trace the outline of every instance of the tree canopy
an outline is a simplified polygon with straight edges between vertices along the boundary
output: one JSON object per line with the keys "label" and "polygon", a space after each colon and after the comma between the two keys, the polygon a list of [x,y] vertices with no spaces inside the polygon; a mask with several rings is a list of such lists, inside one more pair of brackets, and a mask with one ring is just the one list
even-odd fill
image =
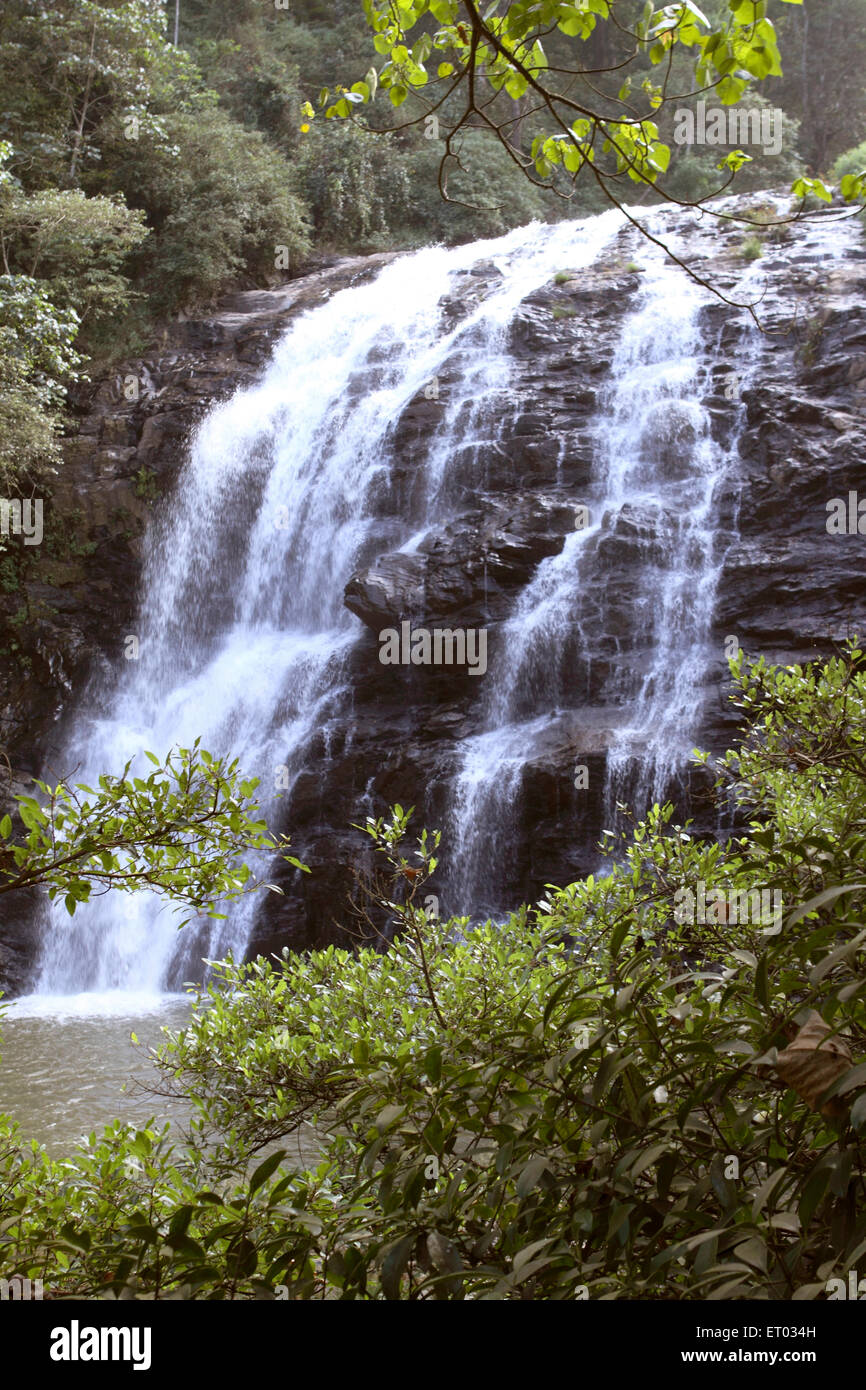
{"label": "tree canopy", "polygon": [[[793,186],[802,211],[830,199],[831,165],[861,144],[866,123],[866,0],[685,0],[660,7],[637,0],[500,0],[483,7],[471,0],[335,0],[296,0],[288,10],[265,0],[182,0],[174,43],[175,6],[160,0],[8,0],[0,12],[0,151],[0,252],[17,303],[30,281],[80,366],[102,366],[144,348],[165,316],[205,306],[231,286],[269,285],[300,269],[311,252],[366,251],[494,235],[527,220],[598,212],[613,203],[699,203],[722,216],[749,216],[713,203],[724,190]],[[3,417],[12,423],[2,457],[7,489],[26,488],[33,471],[56,465],[63,390],[75,378],[73,357],[31,369],[24,342],[10,336],[7,322],[0,348]],[[777,147],[733,139],[716,146],[677,142],[677,118],[703,101],[715,114],[739,106],[779,112]],[[842,197],[854,206],[864,193],[866,168],[856,159],[837,174]]]}
{"label": "tree canopy", "polygon": [[[446,191],[450,167],[461,163],[461,134],[471,128],[490,130],[524,175],[567,198],[580,175],[590,175],[607,199],[621,206],[623,183],[651,185],[664,199],[690,202],[665,187],[672,149],[660,130],[660,121],[670,109],[703,94],[728,107],[749,96],[754,84],[782,76],[781,55],[767,0],[739,0],[708,6],[710,18],[691,0],[660,7],[607,0],[496,0],[485,8],[470,0],[396,0],[386,5],[363,0],[375,52],[386,60],[350,86],[320,92],[319,103],[327,118],[352,118],[358,109],[372,104],[379,89],[395,111],[415,96],[409,123],[443,121],[440,185]],[[792,190],[803,199],[810,193],[828,203],[832,197],[821,178],[801,175]],[[717,165],[731,178],[752,156],[734,148]],[[847,177],[841,195],[850,202],[866,191],[866,174]],[[526,117],[537,117],[541,125],[527,150],[520,136]],[[803,62],[810,73],[813,57],[806,51]],[[779,0],[782,4],[802,6],[804,0]]]}

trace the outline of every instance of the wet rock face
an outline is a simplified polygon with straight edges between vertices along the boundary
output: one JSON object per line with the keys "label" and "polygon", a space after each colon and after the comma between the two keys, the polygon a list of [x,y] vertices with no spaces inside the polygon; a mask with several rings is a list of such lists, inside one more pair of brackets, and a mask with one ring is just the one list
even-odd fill
{"label": "wet rock face", "polygon": [[[33,963],[38,953],[39,937],[38,893],[32,889],[0,895],[0,987],[6,997],[14,997],[27,992],[32,982]],[[17,815],[16,796],[30,792],[29,779],[9,775],[9,769],[5,766],[0,773],[0,818],[8,814],[13,822],[13,834],[20,835],[26,833]],[[5,858],[6,851],[0,848],[0,859]]]}
{"label": "wet rock face", "polygon": [[[351,710],[314,741],[287,805],[285,827],[311,875],[286,874],[284,899],[266,893],[253,948],[300,947],[342,936],[345,896],[369,861],[366,839],[350,826],[395,801],[417,807],[417,823],[447,828],[448,795],[463,740],[484,728],[485,682],[441,666],[385,666],[380,659],[380,632],[400,625],[486,628],[491,652],[540,560],[560,554],[575,526],[575,499],[591,495],[604,394],[624,317],[637,303],[643,277],[629,267],[642,250],[634,232],[626,230],[591,269],[552,281],[520,304],[507,333],[512,374],[485,427],[468,432],[441,514],[414,549],[401,550],[405,527],[423,516],[422,464],[450,406],[461,368],[442,371],[435,398],[421,393],[394,421],[391,456],[375,504],[382,520],[379,544],[346,584],[345,604],[360,620],[358,640],[346,661]],[[723,696],[725,640],[735,635],[745,651],[790,664],[820,657],[851,633],[866,631],[866,535],[827,533],[827,502],[856,491],[866,501],[866,244],[849,237],[830,266],[795,234],[765,255],[770,289],[759,309],[765,333],[746,340],[741,311],[714,300],[701,312],[703,405],[718,441],[740,431],[740,459],[713,499],[719,579],[712,638],[718,657],[695,696],[702,713],[693,742],[717,752],[731,744],[737,723]],[[78,426],[50,504],[74,520],[79,554],[47,557],[26,595],[0,594],[0,621],[8,624],[25,602],[34,616],[18,629],[31,665],[26,679],[2,688],[4,736],[15,766],[32,774],[57,752],[60,723],[89,678],[123,659],[123,634],[133,630],[144,529],[173,486],[191,433],[207,406],[258,375],[288,318],[381,266],[383,257],[342,262],[276,291],[236,296],[208,318],[173,325],[161,347],[78,400]],[[637,580],[642,566],[663,559],[665,531],[677,522],[662,509],[628,504],[601,521],[593,570],[581,596],[574,632],[547,678],[564,697],[544,704],[571,710],[553,723],[513,789],[511,832],[496,871],[507,901],[536,900],[547,883],[567,882],[596,866],[607,750],[616,740],[626,698],[650,660]],[[687,405],[647,412],[644,454],[673,483],[687,488],[697,434],[696,413]],[[720,235],[708,219],[689,232],[689,263],[727,293],[742,273],[737,236]],[[441,308],[446,328],[463,319],[495,282],[499,270],[483,262],[461,278]],[[22,926],[4,929],[0,976],[20,985],[30,944]],[[709,834],[717,829],[700,772],[682,790],[682,812]],[[588,790],[574,789],[575,761],[588,767]],[[460,912],[464,904],[442,897],[442,913]]]}
{"label": "wet rock face", "polygon": [[446,622],[465,626],[507,618],[515,591],[525,586],[540,561],[560,551],[565,537],[574,525],[574,511],[558,498],[518,497],[508,505],[491,496],[484,509],[478,508],[426,536],[416,552],[381,555],[369,568],[354,575],[345,589],[345,604],[375,633],[408,619],[424,623]]}
{"label": "wet rock face", "polygon": [[[298,888],[292,938],[301,945],[336,931],[332,898],[324,921],[317,900],[368,861],[360,840],[323,833],[323,821],[337,829],[361,803],[379,811],[395,798],[416,805],[426,824],[448,827],[449,796],[463,741],[484,727],[482,685],[433,667],[383,667],[378,660],[379,633],[409,618],[415,626],[487,624],[491,651],[540,559],[560,552],[574,528],[574,497],[591,492],[599,414],[624,315],[637,303],[642,276],[620,269],[634,250],[625,236],[606,258],[575,279],[548,285],[521,304],[508,331],[513,373],[498,423],[482,449],[466,452],[465,469],[477,486],[449,502],[460,514],[432,528],[414,551],[383,550],[348,582],[345,602],[367,627],[351,657],[354,719],[347,747],[323,749],[307,796],[296,799],[288,825],[314,873]],[[741,458],[713,498],[720,578],[711,640],[718,654],[694,699],[701,718],[694,742],[719,753],[735,739],[736,715],[725,702],[725,641],[734,634],[746,651],[787,663],[825,656],[848,631],[866,626],[866,537],[828,536],[826,503],[860,482],[866,499],[866,355],[864,351],[866,256],[855,239],[841,251],[830,278],[820,274],[821,257],[799,251],[796,237],[772,254],[771,288],[761,307],[766,333],[745,341],[743,318],[734,308],[713,301],[702,312],[704,407],[716,439],[726,443],[739,430]],[[628,692],[647,669],[650,655],[640,631],[638,576],[648,562],[662,563],[670,530],[678,521],[662,509],[628,504],[602,521],[593,573],[581,598],[575,638],[546,678],[564,692],[581,691],[582,711],[554,725],[514,788],[496,872],[505,902],[537,898],[549,882],[565,882],[597,866],[607,749],[615,742]],[[697,409],[685,404],[647,414],[644,447],[648,464],[687,488],[697,435]],[[414,402],[397,424],[391,479],[401,507],[409,508],[429,433],[448,406],[447,378],[436,402]],[[735,255],[739,240],[703,231],[692,238],[696,267],[729,292],[743,268]],[[717,833],[707,774],[698,768],[671,790],[700,833]],[[285,917],[273,899],[260,926],[263,946],[285,939]],[[574,789],[575,760],[587,767],[587,789]],[[460,913],[463,903],[449,900],[447,876],[440,910]]]}
{"label": "wet rock face", "polygon": [[[170,494],[197,424],[212,405],[259,376],[288,317],[319,305],[336,291],[373,275],[391,256],[346,258],[276,290],[241,293],[228,298],[210,318],[174,322],[145,357],[125,365],[108,378],[76,389],[72,398],[74,432],[64,441],[62,465],[44,502],[45,540],[34,551],[36,574],[7,592],[0,572],[0,645],[16,658],[0,667],[0,740],[17,768],[32,775],[53,762],[59,725],[91,678],[98,678],[124,660],[124,636],[134,632],[145,532],[162,506],[170,506]],[[58,778],[70,770],[57,766]]]}

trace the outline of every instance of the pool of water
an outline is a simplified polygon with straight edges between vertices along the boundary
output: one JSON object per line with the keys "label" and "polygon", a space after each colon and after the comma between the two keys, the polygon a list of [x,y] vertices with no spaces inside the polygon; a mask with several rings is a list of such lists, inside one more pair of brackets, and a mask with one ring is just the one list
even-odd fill
{"label": "pool of water", "polygon": [[[184,995],[140,995],[117,993],[58,996],[34,995],[14,1000],[0,1008],[0,1112],[19,1122],[24,1138],[34,1138],[56,1157],[70,1153],[77,1141],[118,1118],[140,1126],[155,1118],[160,1128],[169,1119],[181,1138],[192,1108],[184,1101],[151,1094],[147,1088],[157,1085],[160,1077],[151,1060],[151,1051],[161,1043],[163,1028],[181,1029],[191,1014],[192,997]],[[274,1147],[286,1150],[287,1162],[299,1168],[316,1167],[322,1156],[312,1127],[305,1127],[258,1153],[257,1162]]]}
{"label": "pool of water", "polygon": [[33,995],[12,1001],[0,1011],[0,1110],[18,1122],[26,1138],[34,1138],[55,1155],[69,1152],[77,1140],[117,1118],[140,1125],[154,1117],[182,1124],[190,1112],[186,1103],[148,1094],[145,1088],[159,1079],[150,1059],[150,1049],[162,1042],[162,1027],[182,1028],[191,1011],[191,999],[181,995],[147,996],[119,993],[115,994],[55,996]]}

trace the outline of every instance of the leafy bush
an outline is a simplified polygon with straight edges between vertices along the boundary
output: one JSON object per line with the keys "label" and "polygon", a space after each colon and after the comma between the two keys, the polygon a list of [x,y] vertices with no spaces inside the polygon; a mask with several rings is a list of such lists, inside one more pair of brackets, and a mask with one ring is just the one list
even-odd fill
{"label": "leafy bush", "polygon": [[[310,1298],[328,1292],[345,1299],[814,1298],[863,1259],[866,1227],[862,1206],[866,1063],[855,1064],[866,1038],[862,869],[866,837],[866,661],[855,647],[819,669],[732,665],[747,737],[718,764],[720,789],[752,817],[747,831],[725,846],[697,841],[660,808],[633,829],[609,875],[551,891],[546,902],[501,924],[437,923],[417,905],[436,864],[437,837],[421,836],[411,864],[404,851],[408,813],[367,824],[394,887],[382,898],[402,932],[387,952],[328,950],[220,969],[220,983],[200,997],[190,1025],[163,1048],[161,1088],[186,1096],[199,1110],[192,1141],[178,1151],[152,1126],[136,1133],[115,1126],[73,1161],[54,1165],[8,1130],[0,1203],[5,1267],[81,1294],[128,1289],[148,1296]],[[299,1173],[275,1146],[312,1120],[323,1158],[317,1172]]]}
{"label": "leafy bush", "polygon": [[[302,204],[294,192],[295,177],[291,167],[257,132],[245,130],[217,108],[173,113],[142,132],[132,151],[127,148],[124,160],[108,145],[114,171],[111,182],[131,206],[142,209],[154,233],[137,259],[152,304],[163,313],[210,300],[245,273],[259,281],[284,277],[309,248]],[[275,272],[278,248],[285,246],[288,256],[280,272]],[[119,127],[113,139],[124,140]]]}
{"label": "leafy bush", "polygon": [[[851,190],[851,185],[860,186],[859,198],[863,199],[866,191],[866,140],[839,156],[832,168],[832,178],[840,184],[843,195]],[[866,212],[861,212],[860,219],[861,226],[866,232]]]}
{"label": "leafy bush", "polygon": [[866,171],[866,139],[864,141],[839,156],[833,165],[831,173],[834,181],[838,182],[847,175],[859,175]]}
{"label": "leafy bush", "polygon": [[313,126],[305,136],[297,158],[298,175],[313,219],[317,240],[325,246],[352,247],[357,251],[383,246],[389,242],[392,225],[406,216],[411,203],[411,189],[407,162],[394,139],[373,134],[360,125],[335,128]]}
{"label": "leafy bush", "polygon": [[119,198],[87,197],[79,190],[48,189],[30,195],[11,193],[0,202],[0,234],[9,263],[32,277],[39,276],[55,303],[75,310],[82,324],[121,312],[129,305],[131,289],[122,267],[131,253],[146,239],[147,231],[142,214],[127,207]]}
{"label": "leafy bush", "polygon": [[743,239],[738,248],[737,254],[747,261],[752,261],[760,258],[763,253],[763,245],[759,236],[750,236]]}
{"label": "leafy bush", "polygon": [[52,301],[45,285],[23,275],[1,275],[0,280],[0,488],[17,491],[26,476],[33,480],[55,462],[58,456],[57,437],[66,382],[74,377],[81,360],[73,345],[80,322],[74,310],[60,307]]}

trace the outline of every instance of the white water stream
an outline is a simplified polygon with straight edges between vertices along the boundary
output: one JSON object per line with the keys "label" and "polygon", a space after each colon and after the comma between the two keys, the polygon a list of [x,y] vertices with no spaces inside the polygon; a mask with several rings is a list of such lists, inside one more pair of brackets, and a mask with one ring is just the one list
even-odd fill
{"label": "white water stream", "polygon": [[[581,503],[590,515],[576,511],[576,528],[558,555],[542,562],[520,598],[499,645],[499,663],[492,675],[485,729],[467,742],[453,794],[453,841],[462,847],[453,886],[455,899],[477,903],[490,881],[489,868],[517,810],[524,769],[558,725],[574,742],[575,769],[583,765],[579,739],[595,659],[606,662],[604,710],[619,706],[623,714],[607,748],[605,806],[612,821],[616,798],[627,796],[639,815],[664,793],[693,746],[700,690],[708,662],[707,641],[720,566],[715,539],[713,497],[731,462],[731,446],[713,442],[708,414],[701,404],[707,368],[697,312],[709,296],[656,248],[642,248],[643,282],[637,305],[626,317],[596,420],[593,481]],[[628,624],[617,610],[622,601],[606,548],[612,543],[630,547]],[[618,632],[635,633],[641,638],[637,652]]]}
{"label": "white water stream", "polygon": [[[272,806],[277,770],[287,768],[289,786],[306,765],[310,739],[346,714],[346,658],[363,630],[342,599],[350,575],[386,551],[414,549],[430,528],[459,513],[464,493],[484,490],[484,448],[504,432],[513,368],[507,345],[509,326],[521,301],[565,268],[577,272],[608,250],[623,221],[614,212],[585,222],[523,228],[495,241],[400,256],[367,284],[344,290],[291,323],[259,382],[212,409],[199,430],[175,491],[150,535],[138,626],[140,658],[89,696],[78,712],[62,759],[83,783],[151,749],[161,755],[198,737],[213,754],[237,756],[245,774],[260,776],[265,810]],[[716,500],[734,461],[735,439],[715,443],[703,405],[712,345],[702,342],[699,316],[705,293],[649,246],[640,246],[643,286],[621,326],[618,346],[596,414],[592,482],[574,503],[588,506],[590,524],[571,533],[559,554],[539,564],[491,649],[480,732],[465,741],[450,792],[450,911],[499,910],[492,891],[519,808],[526,766],[544,766],[547,747],[567,741],[578,765],[595,704],[604,714],[605,812],[612,824],[617,799],[643,810],[675,783],[699,728],[705,676],[722,655],[707,648],[722,554],[715,522]],[[234,909],[226,922],[178,933],[171,910],[152,896],[110,894],[68,918],[62,907],[46,911],[36,993],[13,1002],[4,1020],[0,1107],[21,1118],[30,1132],[58,1145],[116,1113],[144,1119],[153,1100],[120,1099],[120,1081],[140,1068],[129,1034],[155,1041],[160,1022],[178,1025],[190,1005],[178,993],[187,979],[202,977],[202,960],[245,951],[252,927],[251,902]],[[409,514],[383,523],[374,503],[390,475],[393,433],[404,409],[444,369],[448,378],[448,407],[423,461]],[[440,304],[482,262],[501,273],[480,275],[481,302],[452,327]],[[854,230],[829,226],[797,231],[813,258],[838,255]],[[617,590],[620,556],[628,557],[627,583]]]}
{"label": "white water stream", "polygon": [[[261,381],[211,411],[199,430],[175,495],[152,539],[143,582],[139,661],[130,661],[114,688],[102,690],[77,719],[66,757],[82,783],[151,749],[159,756],[198,737],[212,755],[236,755],[245,774],[259,776],[266,811],[281,767],[288,767],[288,785],[302,768],[305,746],[338,712],[344,692],[344,660],[362,625],[343,605],[343,588],[356,568],[448,515],[449,464],[456,449],[476,442],[508,377],[505,333],[519,302],[565,265],[575,269],[590,264],[620,228],[619,213],[582,222],[522,228],[502,238],[449,250],[431,248],[395,260],[370,284],[343,290],[290,325]],[[177,989],[201,971],[201,959],[243,954],[252,925],[250,900],[233,908],[226,923],[178,934],[171,910],[153,896],[109,893],[66,919],[62,907],[50,912],[37,989],[42,994],[145,992]],[[388,537],[370,501],[389,466],[389,438],[403,409],[434,378],[446,360],[461,371],[443,428],[429,449],[420,514]],[[449,332],[439,306],[458,274],[491,260],[501,273],[481,304]]]}

